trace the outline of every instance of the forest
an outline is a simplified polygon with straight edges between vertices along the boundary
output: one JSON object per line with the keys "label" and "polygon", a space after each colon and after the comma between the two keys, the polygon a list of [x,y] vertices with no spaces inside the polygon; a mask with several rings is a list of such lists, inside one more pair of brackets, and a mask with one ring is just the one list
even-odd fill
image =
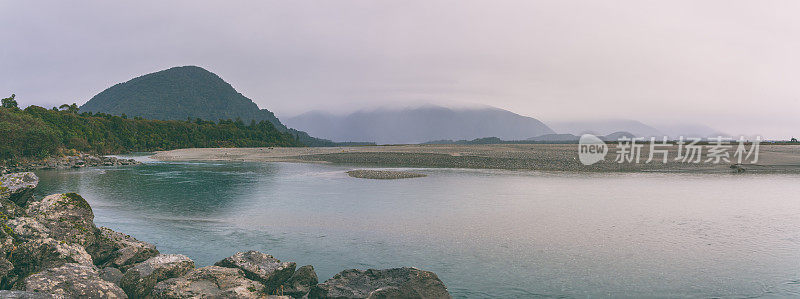
{"label": "forest", "polygon": [[129,152],[166,150],[179,148],[202,147],[257,147],[280,146],[303,146],[296,135],[278,131],[271,122],[265,121],[245,123],[242,119],[210,121],[198,119],[176,120],[153,120],[136,117],[131,119],[125,115],[117,116],[103,113],[79,112],[78,105],[63,105],[49,109],[33,105],[21,110],[13,94],[11,97],[3,99],[0,109],[0,160],[7,162],[23,158],[43,158],[69,151],[75,151],[98,154],[109,154]]}

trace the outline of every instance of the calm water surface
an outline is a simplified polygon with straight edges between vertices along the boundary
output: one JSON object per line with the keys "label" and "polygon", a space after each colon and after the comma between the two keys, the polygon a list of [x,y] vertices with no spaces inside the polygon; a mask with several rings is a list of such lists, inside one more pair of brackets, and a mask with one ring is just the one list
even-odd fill
{"label": "calm water surface", "polygon": [[353,167],[312,164],[274,163],[154,163],[135,167],[40,171],[39,195],[61,192],[76,192],[84,196],[94,209],[96,223],[156,244],[162,253],[185,253],[201,265],[209,265],[238,251],[255,249],[301,265],[313,264],[322,281],[344,269],[413,266],[437,273],[455,297],[537,297],[674,296],[715,297],[800,296],[800,205],[798,175],[582,174],[441,169],[422,169],[427,178],[385,181],[350,178],[343,172]]}

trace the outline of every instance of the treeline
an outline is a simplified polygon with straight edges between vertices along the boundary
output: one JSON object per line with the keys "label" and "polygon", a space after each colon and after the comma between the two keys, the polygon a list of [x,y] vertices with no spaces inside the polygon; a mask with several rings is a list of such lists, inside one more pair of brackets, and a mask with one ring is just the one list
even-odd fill
{"label": "treeline", "polygon": [[30,106],[22,110],[16,107],[16,102],[5,101],[14,97],[4,99],[0,112],[0,159],[5,161],[22,158],[41,158],[50,156],[65,150],[74,150],[102,154],[119,153],[133,151],[150,151],[197,147],[255,147],[278,146],[303,146],[292,134],[279,132],[269,121],[253,122],[246,124],[240,120],[221,120],[217,122],[201,120],[172,121],[151,120],[139,118],[129,119],[125,116],[116,116],[100,113],[79,113],[77,106],[64,105],[60,108],[47,109],[36,106]]}

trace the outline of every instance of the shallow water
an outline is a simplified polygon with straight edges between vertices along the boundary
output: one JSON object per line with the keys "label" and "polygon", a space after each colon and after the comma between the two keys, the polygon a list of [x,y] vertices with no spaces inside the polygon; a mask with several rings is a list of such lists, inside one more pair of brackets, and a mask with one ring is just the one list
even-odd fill
{"label": "shallow water", "polygon": [[455,297],[473,298],[488,297],[684,296],[703,297],[800,296],[800,200],[797,196],[799,175],[583,174],[442,169],[415,169],[429,177],[403,180],[367,180],[348,177],[345,172],[353,167],[312,164],[276,163],[155,163],[132,167],[37,171],[41,179],[38,195],[77,191],[93,206],[96,223],[156,244],[162,253],[185,253],[201,265],[209,265],[240,250],[259,250],[299,265],[313,264],[322,281],[343,269],[412,266],[436,272]]}

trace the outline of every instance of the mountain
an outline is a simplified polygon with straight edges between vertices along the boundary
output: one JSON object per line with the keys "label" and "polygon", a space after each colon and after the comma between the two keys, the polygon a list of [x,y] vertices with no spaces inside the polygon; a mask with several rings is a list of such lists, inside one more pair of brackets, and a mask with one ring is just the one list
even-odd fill
{"label": "mountain", "polygon": [[[526,139],[529,141],[544,142],[578,142],[581,136],[570,134],[547,134],[539,136]],[[623,137],[630,138],[637,137],[629,132],[621,132],[615,132],[604,136],[600,135],[597,137],[605,141],[616,141]]]}
{"label": "mountain", "polygon": [[560,133],[579,135],[586,133],[597,135],[607,135],[617,132],[622,132],[635,135],[637,137],[652,137],[661,138],[666,135],[669,139],[677,139],[681,136],[688,137],[696,137],[703,138],[721,136],[728,136],[728,134],[722,133],[710,127],[698,124],[676,123],[651,126],[635,120],[612,119],[612,120],[579,121],[557,122],[548,122],[548,125],[556,131]]}
{"label": "mountain", "polygon": [[710,127],[704,125],[692,124],[672,124],[670,125],[663,125],[659,126],[660,130],[664,132],[668,136],[671,138],[676,139],[681,136],[688,137],[699,137],[701,138],[723,136],[729,136],[731,135],[719,131]]}
{"label": "mountain", "polygon": [[547,134],[525,139],[530,141],[553,142],[565,142],[578,141],[580,137],[572,134]]}
{"label": "mountain", "polygon": [[653,127],[638,121],[632,120],[598,120],[596,121],[581,121],[559,122],[548,122],[548,125],[557,132],[567,134],[580,135],[587,133],[597,135],[606,135],[618,132],[627,132],[638,137],[665,136],[663,132]]}
{"label": "mountain", "polygon": [[197,66],[182,66],[144,75],[113,86],[96,95],[80,107],[80,111],[118,115],[124,114],[129,117],[140,117],[148,119],[175,120],[199,119],[214,121],[240,118],[246,123],[252,121],[269,121],[280,131],[294,134],[301,142],[311,145],[326,145],[325,141],[310,137],[307,133],[287,128],[274,114],[266,109],[261,109],[251,100],[235,90],[232,86],[214,73]]}
{"label": "mountain", "polygon": [[429,105],[415,108],[384,108],[368,111],[364,110],[345,115],[337,115],[321,112],[310,112],[286,119],[285,122],[291,126],[308,132],[316,136],[336,141],[371,141],[380,144],[399,144],[427,142],[433,140],[469,140],[486,137],[495,137],[505,140],[521,140],[533,136],[554,133],[548,126],[536,119],[493,107],[475,108],[450,108]]}

